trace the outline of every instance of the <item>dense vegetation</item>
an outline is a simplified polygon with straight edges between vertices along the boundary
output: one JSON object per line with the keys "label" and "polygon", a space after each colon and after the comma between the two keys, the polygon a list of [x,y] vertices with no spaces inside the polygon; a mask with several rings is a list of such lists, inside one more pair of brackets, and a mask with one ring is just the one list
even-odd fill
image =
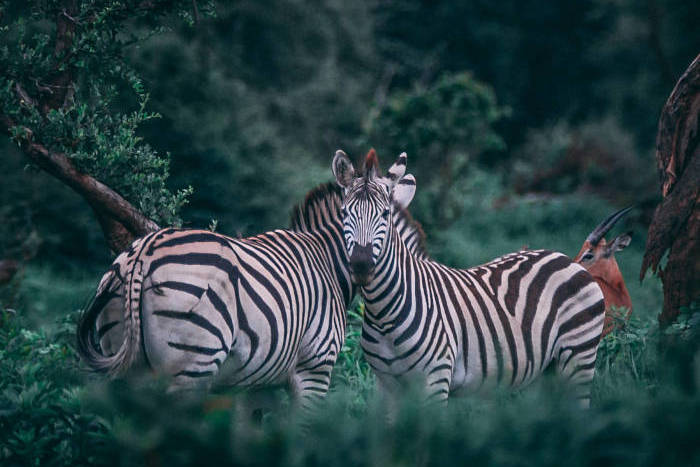
{"label": "dense vegetation", "polygon": [[[686,309],[678,323],[662,332],[655,321],[663,300],[657,279],[637,280],[650,208],[659,195],[652,156],[658,113],[675,80],[700,49],[699,6],[696,2],[579,0],[563,2],[529,1],[353,2],[288,0],[221,2],[212,10],[202,2],[149,2],[77,1],[88,13],[74,19],[96,25],[82,29],[74,66],[79,77],[74,104],[45,116],[16,102],[15,83],[30,82],[27,92],[41,99],[41,83],[51,77],[52,22],[64,1],[0,1],[0,95],[3,111],[38,129],[33,138],[52,142],[82,169],[108,183],[158,221],[246,235],[286,225],[288,211],[312,186],[330,179],[330,155],[339,147],[356,156],[374,145],[384,163],[405,149],[419,188],[411,210],[426,228],[431,255],[452,265],[472,265],[524,246],[552,248],[574,256],[589,231],[614,208],[636,201],[639,208],[623,227],[634,231],[633,244],[617,256],[635,307],[632,320],[601,343],[591,411],[579,412],[549,377],[515,395],[493,390],[451,402],[447,409],[424,408],[408,393],[396,424],[388,426],[374,397],[374,380],[358,348],[362,303],[347,311],[351,325],[327,401],[319,411],[301,422],[283,391],[272,391],[276,406],[257,423],[234,409],[247,395],[221,390],[201,400],[183,401],[164,394],[162,382],[146,380],[106,382],[82,368],[74,352],[75,321],[112,257],[86,203],[60,183],[29,165],[18,145],[26,137],[18,132],[0,142],[0,258],[20,260],[21,268],[9,284],[0,285],[0,465],[89,464],[183,465],[212,458],[238,465],[452,465],[459,463],[522,465],[689,465],[700,462],[695,421],[700,417],[700,363],[697,309]],[[158,5],[158,10],[122,17],[119,8]]]}

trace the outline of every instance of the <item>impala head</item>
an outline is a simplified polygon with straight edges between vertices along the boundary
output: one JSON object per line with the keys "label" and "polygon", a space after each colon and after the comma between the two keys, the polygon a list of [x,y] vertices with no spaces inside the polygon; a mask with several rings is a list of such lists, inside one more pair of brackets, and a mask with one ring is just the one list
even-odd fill
{"label": "impala head", "polygon": [[346,248],[350,261],[350,269],[353,281],[359,285],[365,285],[372,279],[377,261],[387,244],[389,235],[393,228],[392,216],[395,209],[408,206],[415,192],[415,178],[411,175],[405,175],[406,165],[406,154],[402,153],[388,171],[386,176],[380,176],[376,153],[372,148],[367,155],[359,172],[354,167],[347,155],[341,149],[336,152],[332,166],[337,183],[344,189],[344,198],[342,208],[343,228]]}
{"label": "impala head", "polygon": [[622,276],[615,258],[614,254],[628,246],[631,240],[629,232],[617,236],[609,244],[604,237],[613,226],[626,214],[633,208],[629,207],[612,214],[597,226],[589,235],[574,260],[584,266],[600,285],[605,297],[606,308],[611,305],[631,308],[631,301]]}

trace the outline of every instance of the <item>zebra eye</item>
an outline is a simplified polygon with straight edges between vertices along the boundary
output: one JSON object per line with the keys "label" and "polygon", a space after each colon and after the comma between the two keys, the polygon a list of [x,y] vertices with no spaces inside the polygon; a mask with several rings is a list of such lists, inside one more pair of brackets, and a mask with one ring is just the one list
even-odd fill
{"label": "zebra eye", "polygon": [[390,214],[390,210],[391,209],[387,208],[383,211],[382,216],[382,217],[386,219],[389,215]]}
{"label": "zebra eye", "polygon": [[347,210],[344,206],[342,207],[341,208],[341,215],[343,216],[347,216]]}

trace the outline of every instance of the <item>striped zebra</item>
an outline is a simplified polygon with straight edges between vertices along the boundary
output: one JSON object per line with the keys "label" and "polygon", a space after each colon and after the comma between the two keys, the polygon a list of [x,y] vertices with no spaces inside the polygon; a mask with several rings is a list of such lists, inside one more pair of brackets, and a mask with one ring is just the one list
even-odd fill
{"label": "striped zebra", "polygon": [[377,155],[371,150],[358,177],[346,154],[338,150],[333,161],[333,171],[338,182],[344,188],[343,229],[353,281],[358,284],[366,306],[361,343],[367,360],[376,373],[379,391],[393,393],[408,379],[421,381],[430,400],[446,401],[450,393],[476,390],[498,384],[514,387],[526,385],[543,372],[550,362],[556,361],[558,373],[573,384],[575,396],[587,407],[590,402],[590,389],[605,310],[602,291],[587,271],[561,253],[542,250],[515,252],[470,269],[455,269],[410,253],[393,226],[392,219],[396,212],[410,203],[415,191],[415,178],[405,174],[406,155],[402,153],[385,177],[379,177]]}
{"label": "striped zebra", "polygon": [[[194,390],[215,385],[249,387],[287,385],[302,407],[327,392],[333,365],[343,344],[346,324],[345,311],[356,291],[350,279],[340,220],[341,189],[336,184],[325,184],[311,191],[303,202],[292,211],[292,230],[277,230],[247,238],[237,239],[204,230],[162,229],[137,240],[115,260],[100,282],[95,297],[84,313],[78,328],[78,351],[89,366],[112,375],[121,375],[134,365],[149,368],[158,373],[172,376],[171,390]],[[406,211],[397,217],[397,227],[418,254],[423,254],[422,231]]]}

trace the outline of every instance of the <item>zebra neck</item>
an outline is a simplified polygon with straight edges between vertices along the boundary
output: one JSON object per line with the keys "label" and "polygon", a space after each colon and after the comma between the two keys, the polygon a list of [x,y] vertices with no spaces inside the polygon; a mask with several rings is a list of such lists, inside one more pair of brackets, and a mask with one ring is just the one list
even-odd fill
{"label": "zebra neck", "polygon": [[335,277],[343,295],[345,308],[348,307],[358,288],[352,284],[349,269],[349,264],[342,231],[342,224],[340,213],[342,191],[338,185],[333,183],[328,183],[317,186],[306,194],[305,200],[293,209],[291,215],[291,230],[312,236],[318,239],[322,245],[334,272]]}
{"label": "zebra neck", "polygon": [[374,277],[367,286],[361,288],[363,298],[365,302],[365,317],[369,325],[382,330],[386,330],[409,318],[414,309],[411,298],[413,286],[412,279],[415,275],[415,259],[408,251],[395,229],[390,229],[388,244],[378,259]]}
{"label": "zebra neck", "polygon": [[357,292],[357,287],[352,282],[349,267],[349,262],[342,232],[342,225],[338,222],[332,223],[310,234],[317,237],[324,246],[324,250],[333,269],[335,278],[339,286],[343,296],[345,310],[349,307],[350,303]]}

